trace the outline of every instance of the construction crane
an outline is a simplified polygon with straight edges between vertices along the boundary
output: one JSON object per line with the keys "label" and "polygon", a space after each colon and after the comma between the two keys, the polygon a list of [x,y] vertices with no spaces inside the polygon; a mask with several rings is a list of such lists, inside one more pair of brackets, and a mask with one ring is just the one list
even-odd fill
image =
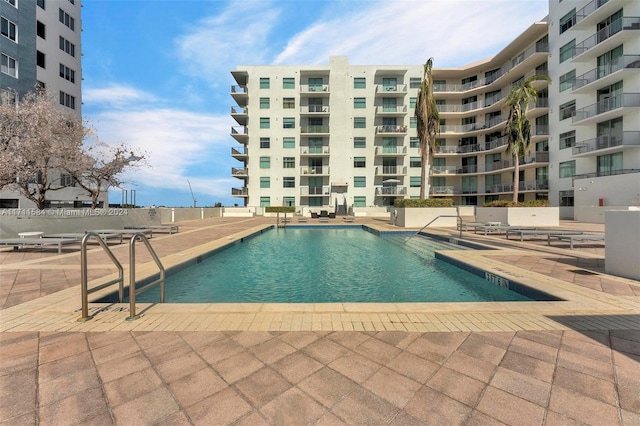
{"label": "construction crane", "polygon": [[187,180],[191,194],[191,195],[193,199],[193,208],[196,208],[197,201],[195,197],[189,180],[187,178]]}

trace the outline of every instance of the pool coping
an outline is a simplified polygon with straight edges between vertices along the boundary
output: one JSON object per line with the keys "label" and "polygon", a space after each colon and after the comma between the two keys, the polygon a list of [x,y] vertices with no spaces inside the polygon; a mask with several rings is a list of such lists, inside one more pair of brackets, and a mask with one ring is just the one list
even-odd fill
{"label": "pool coping", "polygon": [[[440,254],[448,258],[559,297],[562,301],[510,302],[400,303],[332,303],[310,304],[275,303],[148,304],[137,303],[137,310],[142,316],[136,321],[124,321],[128,314],[128,304],[108,303],[89,303],[94,319],[78,323],[80,303],[78,286],[73,287],[8,308],[1,310],[0,331],[36,331],[179,330],[253,330],[276,331],[303,330],[357,330],[368,331],[389,330],[412,331],[499,331],[574,329],[587,326],[604,329],[640,327],[640,302],[635,298],[610,295],[537,273],[524,270],[490,258],[491,253],[523,253],[515,249],[447,251]],[[163,257],[166,268],[183,267],[190,262],[196,262],[206,254],[255,235],[273,227],[270,223],[249,228],[226,237]],[[156,273],[155,264],[150,262],[137,266],[140,276],[150,276]],[[384,233],[387,228],[374,224],[366,224],[371,228]],[[89,283],[91,287],[111,278],[107,276]],[[95,294],[97,299],[110,290],[105,289]],[[589,324],[584,322],[584,316],[589,316]]]}

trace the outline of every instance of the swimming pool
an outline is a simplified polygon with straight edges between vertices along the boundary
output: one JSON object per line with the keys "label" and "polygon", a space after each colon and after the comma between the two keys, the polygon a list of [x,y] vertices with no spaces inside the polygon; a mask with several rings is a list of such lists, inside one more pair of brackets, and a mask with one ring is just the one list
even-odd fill
{"label": "swimming pool", "polygon": [[[532,301],[529,298],[496,285],[434,257],[434,250],[451,249],[455,246],[420,237],[409,238],[405,235],[378,236],[361,229],[321,229],[308,227],[280,229],[268,231],[259,236],[234,244],[197,264],[167,277],[164,300],[168,303],[278,303],[381,302],[386,303],[419,302]],[[158,291],[156,287],[137,296],[136,300],[142,302],[158,302]]]}

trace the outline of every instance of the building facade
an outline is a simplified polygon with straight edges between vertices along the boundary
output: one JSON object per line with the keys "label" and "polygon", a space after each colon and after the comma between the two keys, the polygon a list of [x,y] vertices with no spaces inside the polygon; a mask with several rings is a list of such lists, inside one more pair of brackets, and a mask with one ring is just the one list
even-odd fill
{"label": "building facade", "polygon": [[[0,17],[1,21],[0,48],[1,61],[0,78],[0,102],[18,102],[22,96],[39,88],[46,88],[55,98],[61,110],[81,118],[82,114],[81,21],[81,0],[0,0]],[[84,190],[71,186],[50,193],[52,198],[48,201],[51,207],[80,207],[85,205],[90,199]],[[31,208],[34,204],[14,191],[0,191],[0,208]],[[67,186],[69,177],[60,173],[59,177],[61,186]]]}

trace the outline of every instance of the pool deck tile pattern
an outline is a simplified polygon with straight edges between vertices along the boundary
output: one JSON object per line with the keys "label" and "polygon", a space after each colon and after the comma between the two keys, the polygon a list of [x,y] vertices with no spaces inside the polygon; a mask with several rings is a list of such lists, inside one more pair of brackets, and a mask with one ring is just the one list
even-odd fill
{"label": "pool deck tile pattern", "polygon": [[[551,424],[640,425],[640,282],[605,274],[603,243],[577,244],[573,251],[563,242],[549,247],[544,240],[507,241],[504,236],[463,233],[465,240],[499,246],[499,250],[446,252],[450,256],[488,272],[560,296],[564,301],[538,302],[396,304],[139,304],[140,319],[127,322],[128,304],[90,304],[93,319],[80,323],[80,247],[65,247],[61,256],[53,249],[0,250],[0,424],[203,424],[264,425],[332,424],[481,424],[534,425]],[[218,218],[180,223],[180,234],[154,236],[150,241],[166,267],[175,266],[274,224],[271,218]],[[99,247],[89,250],[89,287],[114,276],[115,270]],[[139,249],[137,277],[155,273],[149,254]],[[603,232],[603,225],[563,222],[561,228]],[[355,221],[379,230],[398,230],[382,220],[359,218]],[[116,257],[126,265],[128,245],[111,245]],[[438,228],[432,232],[455,239],[456,231]]]}

